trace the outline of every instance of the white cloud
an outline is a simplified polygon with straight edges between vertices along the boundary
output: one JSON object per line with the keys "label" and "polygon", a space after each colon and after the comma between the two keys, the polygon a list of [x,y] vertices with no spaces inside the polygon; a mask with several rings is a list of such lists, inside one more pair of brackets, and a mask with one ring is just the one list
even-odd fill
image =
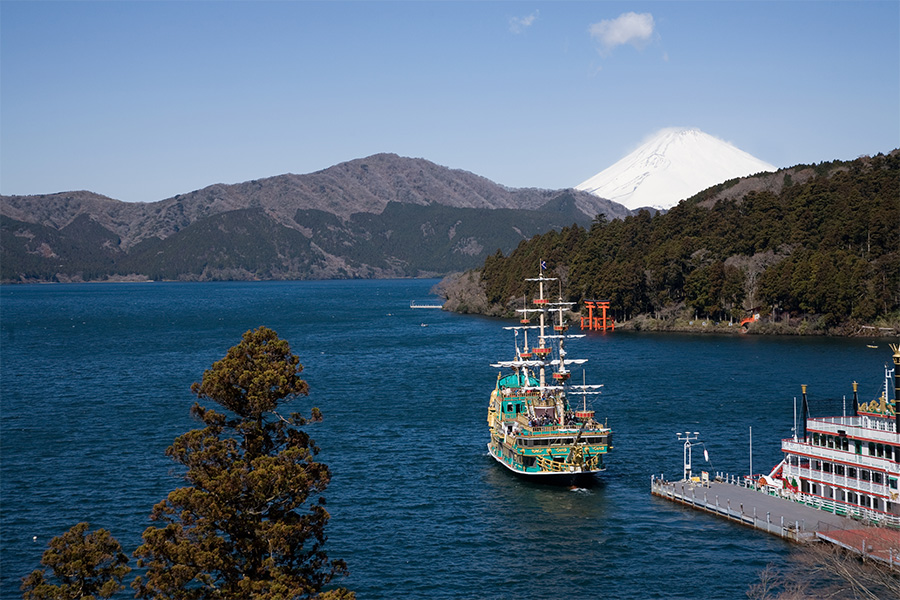
{"label": "white cloud", "polygon": [[600,53],[607,56],[615,47],[629,43],[639,49],[653,38],[655,26],[653,16],[649,13],[638,14],[633,12],[628,12],[621,15],[615,19],[605,20],[592,24],[589,30],[591,37],[597,40],[601,46]]}
{"label": "white cloud", "polygon": [[509,28],[512,33],[518,34],[522,33],[535,22],[540,11],[536,11],[533,13],[523,17],[511,17],[509,20]]}

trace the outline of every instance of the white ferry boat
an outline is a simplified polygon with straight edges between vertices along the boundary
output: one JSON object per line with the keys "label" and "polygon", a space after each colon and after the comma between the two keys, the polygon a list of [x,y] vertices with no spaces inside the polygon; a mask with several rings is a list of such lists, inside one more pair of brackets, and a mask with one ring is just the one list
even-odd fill
{"label": "white ferry boat", "polygon": [[859,402],[855,381],[852,414],[848,416],[807,418],[806,384],[802,386],[801,430],[791,438],[782,441],[783,460],[769,476],[761,478],[760,484],[775,488],[783,496],[833,512],[885,525],[900,527],[900,412],[897,400],[900,386],[900,345],[891,345],[894,368],[885,367],[885,382],[881,397],[869,402]]}

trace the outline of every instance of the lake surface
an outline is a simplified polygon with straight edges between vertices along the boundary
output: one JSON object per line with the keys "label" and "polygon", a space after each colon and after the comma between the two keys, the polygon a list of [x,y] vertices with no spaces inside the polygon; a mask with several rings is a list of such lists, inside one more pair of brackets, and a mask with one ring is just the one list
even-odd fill
{"label": "lake surface", "polygon": [[81,520],[110,530],[129,554],[138,546],[152,506],[181,484],[164,450],[176,436],[196,426],[188,414],[194,399],[189,387],[249,329],[264,325],[276,330],[300,358],[312,394],[296,403],[296,411],[318,406],[326,419],[309,427],[334,475],[327,493],[329,556],[346,560],[352,574],[340,582],[364,600],[395,598],[740,598],[768,562],[792,561],[793,547],[781,540],[650,496],[650,474],[681,475],[682,447],[675,432],[698,431],[709,452],[711,465],[695,453],[695,468],[745,475],[749,470],[749,431],[752,426],[754,471],[766,472],[780,460],[780,439],[791,436],[793,400],[806,382],[813,416],[841,414],[843,396],[852,396],[851,381],[859,381],[861,400],[877,397],[891,353],[883,340],[876,351],[857,339],[623,333],[593,334],[566,344],[571,357],[585,357],[588,382],[605,383],[604,393],[593,401],[599,418],[607,417],[615,435],[606,471],[590,489],[567,489],[528,483],[514,477],[487,456],[486,407],[498,372],[489,363],[513,357],[513,338],[504,321],[409,308],[410,299],[427,300],[434,280],[302,282],[85,284],[0,287],[0,425],[0,509],[1,597],[16,598],[21,578],[37,566],[49,540]]}

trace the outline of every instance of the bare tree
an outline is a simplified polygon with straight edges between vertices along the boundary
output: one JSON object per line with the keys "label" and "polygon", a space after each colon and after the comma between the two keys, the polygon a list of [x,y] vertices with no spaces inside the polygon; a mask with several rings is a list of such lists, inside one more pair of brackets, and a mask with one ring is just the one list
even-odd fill
{"label": "bare tree", "polygon": [[780,567],[770,564],[760,572],[758,581],[750,586],[745,594],[752,600],[800,600],[829,598],[837,600],[852,599],[884,600],[888,598],[900,598],[900,573],[886,564],[859,556],[834,545],[821,543],[804,547],[792,555],[790,564]]}

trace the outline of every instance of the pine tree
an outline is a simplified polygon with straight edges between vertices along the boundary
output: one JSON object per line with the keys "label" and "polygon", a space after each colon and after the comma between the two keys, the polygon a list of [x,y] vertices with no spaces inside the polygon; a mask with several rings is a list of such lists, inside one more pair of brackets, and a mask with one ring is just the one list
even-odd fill
{"label": "pine tree", "polygon": [[309,420],[296,413],[285,416],[278,411],[285,402],[309,393],[307,383],[299,377],[303,367],[287,343],[273,331],[264,327],[244,333],[242,341],[204,373],[202,381],[191,386],[198,398],[214,402],[224,409],[224,414],[195,403],[190,412],[205,426],[178,436],[166,454],[185,467],[186,486],[175,490],[154,508],[150,518],[159,523],[146,529],[142,544],[135,552],[139,565],[147,571],[132,584],[139,598],[199,599],[238,598],[265,600],[305,598],[350,599],[355,595],[343,588],[321,591],[334,577],[348,573],[344,561],[329,560],[323,548],[326,540],[324,529],[329,517],[321,496],[331,479],[327,466],[314,460],[319,448],[299,426],[322,419],[319,410],[313,407]]}
{"label": "pine tree", "polygon": [[90,526],[86,521],[74,526],[63,535],[53,538],[40,563],[52,570],[52,578],[48,580],[46,570],[36,570],[23,580],[22,588],[24,600],[92,600],[96,598],[109,598],[124,588],[121,581],[132,570],[127,566],[128,558],[123,552],[119,543],[105,528],[85,534]]}

